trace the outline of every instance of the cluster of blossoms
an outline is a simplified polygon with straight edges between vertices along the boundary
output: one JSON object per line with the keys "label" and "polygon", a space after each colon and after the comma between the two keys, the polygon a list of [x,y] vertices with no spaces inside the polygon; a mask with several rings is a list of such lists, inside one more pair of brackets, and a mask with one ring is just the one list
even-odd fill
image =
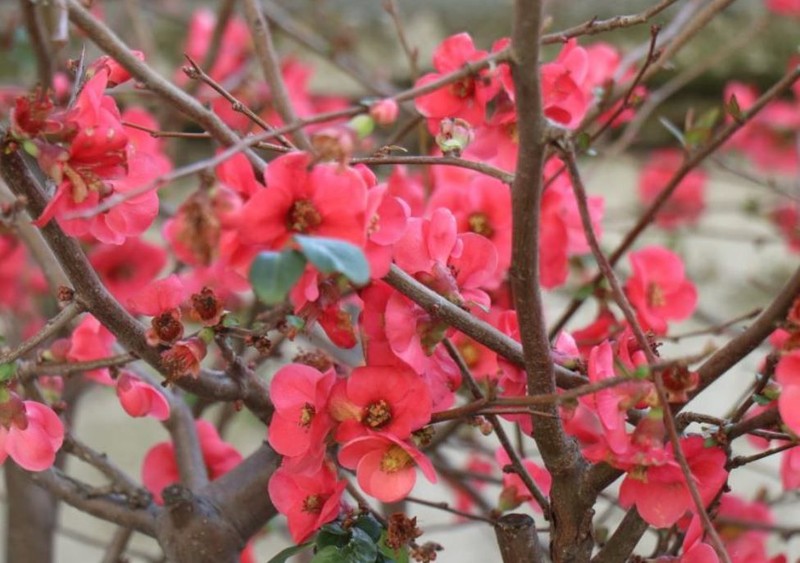
{"label": "cluster of blossoms", "polygon": [[[160,141],[144,133],[159,126],[141,107],[121,110],[107,90],[131,78],[117,63],[105,57],[91,64],[72,104],[62,108],[43,91],[15,99],[10,137],[36,160],[56,186],[37,226],[53,221],[86,244],[88,258],[107,289],[131,314],[147,319],[146,342],[159,351],[169,384],[199,374],[212,340],[221,333],[226,312],[240,304],[254,260],[263,252],[300,252],[302,237],[323,237],[351,244],[369,263],[370,282],[356,285],[342,272],[323,271],[309,261],[288,294],[295,328],[281,327],[288,336],[317,325],[337,348],[361,350],[358,366],[345,366],[319,354],[301,354],[272,374],[269,390],[275,411],[268,428],[268,444],[284,458],[269,482],[268,494],[298,544],[341,514],[346,480],[339,472],[350,469],[364,493],[387,504],[407,497],[417,482],[417,468],[432,483],[438,478],[428,455],[434,415],[459,404],[463,374],[443,343],[450,339],[489,397],[525,398],[528,377],[522,368],[465,335],[382,280],[394,266],[448,302],[519,342],[521,330],[510,297],[512,217],[509,184],[471,169],[435,165],[421,178],[398,166],[383,180],[365,166],[347,163],[357,137],[352,124],[317,131],[312,140],[317,153],[292,151],[273,159],[259,177],[242,154],[228,159],[162,223],[163,248],[140,237],[154,222],[160,204],[155,190],[138,191],[172,169]],[[618,499],[654,527],[685,529],[684,562],[711,560],[715,555],[700,533],[696,507],[663,422],[665,406],[658,399],[645,352],[607,291],[596,291],[597,316],[588,326],[558,335],[551,354],[557,363],[580,371],[593,384],[624,376],[628,381],[560,406],[562,423],[588,461],[607,464],[625,474]],[[415,98],[415,106],[439,141],[440,150],[513,171],[518,151],[514,85],[508,65],[500,64],[465,75],[464,79]],[[552,125],[574,131],[596,109],[600,122],[615,126],[632,118],[629,105],[605,106],[605,94],[632,74],[617,50],[604,42],[582,47],[572,38],[540,69],[544,114]],[[656,340],[695,312],[699,295],[678,253],[653,244],[630,252],[623,291],[656,354]],[[548,291],[568,284],[574,259],[591,253],[565,163],[553,155],[545,164],[540,223],[540,283]],[[62,422],[51,408],[4,390],[0,408],[0,462],[8,456],[27,470],[50,468],[65,436]],[[252,52],[242,21],[233,16],[223,32],[221,48],[208,74],[272,125],[282,125],[268,88],[244,71]],[[685,435],[678,441],[704,505],[720,497],[719,515],[749,513],[753,521],[770,522],[766,506],[721,493],[728,477],[726,450],[697,435]],[[747,152],[759,166],[797,170],[796,151],[786,151],[780,133],[800,126],[781,102],[776,103],[730,142],[730,148]],[[781,391],[777,404],[784,424],[800,434],[800,417],[792,410],[800,394],[800,311],[797,305],[773,341],[778,351],[773,367]],[[84,373],[87,378],[113,388],[128,415],[168,420],[171,407],[164,392],[133,371],[103,368]],[[84,315],[68,338],[52,343],[43,361],[82,362],[112,357],[117,338],[91,314]],[[705,207],[705,172],[694,170],[685,175],[654,222],[666,230],[697,223]],[[487,57],[464,32],[446,39],[433,54],[434,72],[419,78],[417,88]],[[665,150],[654,153],[640,175],[639,198],[646,206],[656,200],[684,163],[680,151]],[[141,479],[160,504],[168,486],[179,481],[174,445],[157,443],[145,457]],[[208,476],[213,480],[234,468],[243,458],[208,422],[197,420],[197,431]],[[344,100],[312,96],[307,89],[309,70],[289,59],[281,69],[299,116],[343,106]],[[0,270],[0,307],[33,308],[24,285],[42,290],[43,279],[24,280]],[[763,533],[729,530],[725,544],[737,561],[766,560]],[[661,373],[670,403],[684,404],[698,384],[698,374],[676,364]],[[518,473],[504,471],[496,509],[503,513],[527,502],[539,507]],[[237,131],[248,132],[253,122],[204,84],[196,94]],[[216,23],[208,11],[193,16],[186,54],[202,61]],[[0,233],[0,260],[26,272],[27,256],[14,237]],[[482,475],[513,464],[502,447],[490,458],[472,458],[469,470]],[[371,104],[370,117],[379,125],[396,120],[398,104],[389,98]],[[551,474],[531,458],[521,462],[543,493],[550,494]],[[784,453],[784,487],[800,488],[798,453]],[[757,95],[751,88],[735,83],[725,95],[746,111]],[[587,202],[593,231],[601,237],[604,200],[594,195]],[[782,207],[775,219],[797,238],[798,213]],[[532,433],[530,413],[500,415]],[[108,197],[136,193],[104,212],[91,212]],[[511,41],[501,38],[490,51],[499,58]],[[42,381],[56,394],[61,381]],[[470,500],[460,497],[459,508],[469,510]],[[169,264],[175,273],[159,278]],[[636,99],[648,93],[638,86]]]}

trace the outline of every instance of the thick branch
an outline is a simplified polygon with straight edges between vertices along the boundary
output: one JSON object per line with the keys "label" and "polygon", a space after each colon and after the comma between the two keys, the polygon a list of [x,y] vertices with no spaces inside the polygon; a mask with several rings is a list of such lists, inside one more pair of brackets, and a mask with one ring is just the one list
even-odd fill
{"label": "thick branch", "polygon": [[[546,151],[546,125],[543,114],[539,70],[539,46],[542,21],[542,3],[538,0],[517,0],[515,4],[510,65],[516,91],[519,150],[515,178],[512,188],[512,214],[513,224],[511,281],[518,318],[526,372],[528,394],[533,395],[554,393],[556,389],[554,364],[551,358],[539,283],[539,256],[540,210],[544,162]],[[586,560],[592,550],[591,523],[593,499],[582,495],[577,483],[581,482],[586,465],[574,440],[566,435],[555,405],[543,408],[545,416],[533,414],[533,435],[546,466],[553,478],[551,493],[554,529],[551,542],[551,555],[555,561]]]}
{"label": "thick branch", "polygon": [[502,558],[503,563],[539,563],[547,560],[539,543],[534,520],[530,516],[523,514],[508,514],[501,517],[494,526],[496,535]]}

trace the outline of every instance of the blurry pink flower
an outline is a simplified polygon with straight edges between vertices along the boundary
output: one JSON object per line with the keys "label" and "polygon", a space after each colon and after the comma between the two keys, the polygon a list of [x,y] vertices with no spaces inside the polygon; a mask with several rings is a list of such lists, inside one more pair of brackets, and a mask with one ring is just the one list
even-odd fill
{"label": "blurry pink flower", "polygon": [[53,465],[56,453],[60,448],[63,442],[64,430],[63,424],[58,416],[48,406],[32,401],[23,401],[16,407],[20,407],[11,419],[0,424],[0,464],[4,462],[7,456],[23,468],[30,471],[42,471]]}
{"label": "blurry pink flower", "polygon": [[792,432],[796,433],[800,432],[800,350],[793,350],[783,355],[775,368],[775,379],[781,386],[781,391],[778,401],[778,408],[782,419]]}
{"label": "blurry pink flower", "polygon": [[168,419],[170,415],[170,407],[165,397],[153,387],[129,372],[122,371],[116,381],[116,392],[121,405],[127,414],[133,417],[151,416],[157,420],[163,421]]}
{"label": "blurry pink flower", "polygon": [[[91,314],[86,314],[70,337],[70,344],[66,356],[69,361],[78,362],[96,360],[106,358],[112,355],[112,347],[117,338]],[[86,376],[102,384],[111,385],[112,381],[108,373],[108,369],[98,369],[86,372]]]}
{"label": "blurry pink flower", "polygon": [[[666,229],[671,229],[686,224],[691,225],[697,222],[705,207],[705,189],[707,177],[704,171],[696,169],[690,172],[680,183],[657,215],[655,220],[657,225]],[[651,204],[663,190],[671,179],[679,169],[683,161],[683,155],[675,148],[653,152],[640,174],[638,188],[640,198],[645,205]]]}
{"label": "blurry pink flower", "polygon": [[639,321],[648,329],[659,335],[666,334],[668,326],[667,321],[681,321],[692,315],[697,303],[697,291],[693,283],[686,279],[683,263],[678,255],[662,247],[652,246],[628,254],[633,270],[632,275],[625,284],[625,290],[632,304],[636,309]]}
{"label": "blurry pink flower", "polygon": [[[163,442],[155,445],[147,452],[144,458],[142,468],[142,483],[151,492],[158,503],[162,503],[161,491],[168,486],[179,482],[180,478],[175,454],[174,445],[170,442]],[[202,455],[209,478],[213,480],[228,472],[241,462],[242,456],[234,447],[222,440],[212,423],[198,418],[195,422]]]}
{"label": "blurry pink flower", "polygon": [[151,283],[167,263],[167,251],[161,247],[137,238],[129,238],[121,245],[98,245],[89,255],[90,262],[111,294],[124,304],[146,286]]}

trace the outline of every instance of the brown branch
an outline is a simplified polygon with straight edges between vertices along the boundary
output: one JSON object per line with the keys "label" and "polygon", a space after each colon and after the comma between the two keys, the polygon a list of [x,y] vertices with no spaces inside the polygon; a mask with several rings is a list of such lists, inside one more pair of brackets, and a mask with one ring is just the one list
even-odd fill
{"label": "brown branch", "polygon": [[392,85],[376,77],[370,76],[352,56],[335,48],[317,34],[307,28],[276,2],[264,2],[262,6],[263,13],[269,21],[297,42],[319,55],[327,61],[332,63],[341,70],[367,89],[382,96],[390,96],[394,90]]}
{"label": "brown branch", "polygon": [[701,365],[697,371],[700,377],[700,383],[694,394],[698,394],[747,355],[758,347],[777,327],[778,323],[784,318],[795,299],[800,295],[800,268],[797,269],[781,290],[775,299],[763,311],[746,330],[731,340]]}
{"label": "brown branch", "polygon": [[18,373],[21,378],[36,376],[54,375],[67,376],[72,374],[106,368],[124,366],[139,359],[133,353],[124,353],[115,356],[80,362],[65,362],[43,363],[26,362],[21,364]]}
{"label": "brown branch", "polygon": [[[258,61],[270,90],[276,111],[286,124],[296,122],[298,118],[292,103],[281,71],[280,62],[274,45],[270,28],[264,17],[258,0],[243,0],[245,16],[249,27],[256,51]],[[302,130],[298,129],[294,136],[297,145],[303,150],[313,153],[313,148],[308,138]]]}
{"label": "brown branch", "polygon": [[[201,82],[209,86],[231,104],[232,109],[243,114],[264,131],[274,132],[275,128],[265,121],[203,70],[189,55],[185,54],[185,57],[189,63],[190,67],[184,67],[184,73],[190,78]],[[279,135],[275,138],[286,148],[292,149],[294,148],[285,137]]]}
{"label": "brown branch", "polygon": [[[516,341],[485,322],[475,317],[417,281],[397,266],[392,265],[390,271],[383,279],[390,285],[426,310],[431,315],[446,322],[478,342],[519,366],[525,366],[521,345]],[[556,364],[555,369],[558,386],[564,388],[574,388],[589,382],[586,378]],[[548,358],[550,354],[548,346]]]}
{"label": "brown branch", "polygon": [[[542,18],[542,4],[540,0],[515,0],[510,63],[516,93],[519,151],[512,191],[512,265],[509,273],[519,325],[529,395],[551,394],[556,392],[556,377],[546,330],[539,278],[540,211],[544,163],[548,133],[543,114],[539,67],[539,59]],[[565,433],[557,408],[553,405],[544,409],[550,416],[533,415],[533,435],[546,466],[553,478],[550,496],[554,527],[551,537],[551,556],[556,561],[587,559],[592,550],[591,523],[593,496],[584,494],[576,484],[581,482],[586,466],[575,441]]]}
{"label": "brown branch", "polygon": [[534,520],[528,515],[517,513],[501,516],[494,525],[495,532],[503,563],[540,563],[547,560],[538,538]]}
{"label": "brown branch", "polygon": [[87,487],[73,480],[57,469],[51,468],[45,471],[26,474],[27,478],[61,500],[81,511],[110,522],[133,529],[144,534],[151,536],[155,536],[155,517],[159,511],[152,505],[146,509],[132,509],[127,501],[120,499],[118,495],[108,494],[98,496],[89,494]]}
{"label": "brown branch", "polygon": [[115,532],[103,556],[101,563],[119,563],[120,561],[124,561],[123,556],[127,548],[129,542],[134,532],[130,528],[120,527]]}
{"label": "brown branch", "polygon": [[52,88],[52,79],[54,72],[54,66],[53,55],[46,35],[46,31],[39,8],[39,4],[34,0],[20,0],[20,8],[28,35],[37,64],[38,81],[42,88],[47,89]]}
{"label": "brown branch", "polygon": [[591,559],[591,563],[614,563],[627,560],[642,536],[649,526],[641,517],[634,506],[628,510],[625,516],[609,539],[596,555]]}
{"label": "brown branch", "polygon": [[354,158],[350,160],[350,164],[388,165],[392,164],[417,165],[438,165],[451,166],[469,169],[499,180],[504,183],[509,184],[513,183],[514,175],[493,166],[480,162],[449,156],[397,156],[390,155],[386,156],[362,157]]}
{"label": "brown branch", "polygon": [[588,35],[592,35],[629,27],[639,25],[645,23],[666,9],[678,0],[663,0],[657,4],[640,13],[632,15],[623,15],[617,16],[604,20],[598,20],[594,18],[577,26],[560,31],[543,35],[541,41],[542,44],[553,44],[562,43],[571,38]]}
{"label": "brown branch", "polygon": [[32,337],[19,345],[18,347],[4,355],[0,355],[0,363],[10,363],[15,361],[34,349],[40,344],[52,337],[56,335],[69,324],[72,320],[85,311],[84,305],[77,300],[73,300],[62,309],[56,316],[51,319]]}
{"label": "brown branch", "polygon": [[404,501],[429,507],[446,512],[457,515],[469,520],[481,521],[486,523],[495,524],[496,520],[460,510],[450,506],[447,502],[441,502],[431,501],[411,496],[405,496]]}

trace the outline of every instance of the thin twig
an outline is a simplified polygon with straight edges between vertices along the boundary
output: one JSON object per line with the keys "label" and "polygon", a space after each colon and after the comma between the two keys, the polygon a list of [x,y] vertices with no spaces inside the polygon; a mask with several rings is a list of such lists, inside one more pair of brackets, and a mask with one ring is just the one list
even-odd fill
{"label": "thin twig", "polygon": [[34,336],[22,343],[15,349],[3,355],[0,355],[0,363],[10,363],[15,361],[23,356],[51,337],[55,336],[71,322],[75,318],[86,310],[84,304],[78,300],[74,300],[68,304],[54,317],[47,322]]}
{"label": "thin twig", "polygon": [[[279,59],[274,45],[270,28],[264,17],[259,0],[243,0],[245,16],[253,39],[258,60],[265,78],[269,86],[275,108],[285,123],[292,123],[297,121],[297,115],[295,111],[281,71]],[[294,136],[297,145],[304,151],[313,152],[313,148],[308,138],[302,130],[298,129]]]}

